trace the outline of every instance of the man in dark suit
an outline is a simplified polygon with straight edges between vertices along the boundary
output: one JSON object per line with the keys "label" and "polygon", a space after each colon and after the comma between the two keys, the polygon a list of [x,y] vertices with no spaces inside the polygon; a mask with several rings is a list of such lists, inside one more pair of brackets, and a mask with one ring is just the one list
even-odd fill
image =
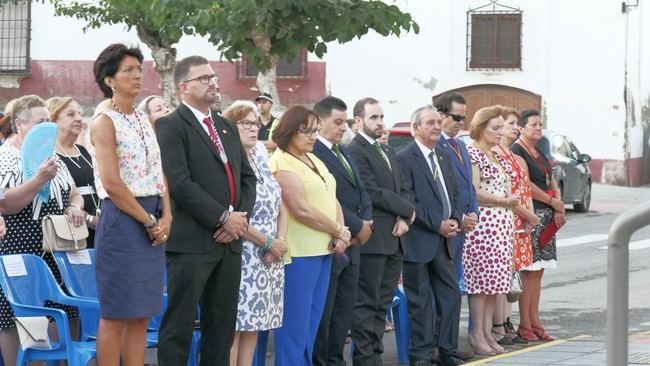
{"label": "man in dark suit", "polygon": [[356,303],[352,329],[352,337],[355,343],[353,362],[355,366],[367,365],[372,366],[382,365],[383,346],[382,342],[388,305],[392,300],[401,270],[404,245],[400,237],[407,232],[415,217],[414,205],[408,200],[407,193],[403,186],[399,163],[393,150],[388,146],[379,144],[376,140],[381,137],[384,130],[383,110],[377,100],[370,98],[363,98],[356,103],[353,110],[354,117],[360,127],[358,133],[347,147],[358,167],[361,179],[371,198],[373,213],[373,232],[369,240],[361,249],[359,284],[359,292]]}
{"label": "man in dark suit", "polygon": [[[404,287],[408,302],[408,310],[410,330],[409,357],[412,366],[433,366],[432,359],[433,350],[437,345],[439,350],[438,365],[459,365],[464,363],[456,354],[458,339],[458,318],[460,314],[460,292],[453,259],[453,250],[451,240],[459,232],[462,213],[455,204],[458,193],[458,188],[455,182],[455,174],[447,154],[440,149],[436,149],[441,133],[441,116],[431,105],[416,109],[412,118],[412,128],[416,140],[401,151],[398,156],[407,189],[416,207],[416,220],[405,238],[408,249],[404,257],[403,274]],[[435,310],[439,323],[437,343],[435,339],[435,321],[432,311],[432,300],[435,296]]]}
{"label": "man in dark suit", "polygon": [[168,305],[161,324],[158,348],[158,361],[161,366],[186,365],[196,318],[197,304],[201,304],[201,365],[229,365],[229,352],[234,334],[240,277],[242,235],[247,229],[247,214],[254,206],[256,177],[248,162],[235,125],[209,111],[218,94],[217,76],[204,57],[192,56],[182,60],[177,64],[174,77],[183,104],[172,113],[158,120],[155,127],[172,202],[174,221],[167,245]]}
{"label": "man in dark suit", "polygon": [[337,198],[343,210],[345,224],[352,234],[351,246],[345,251],[349,261],[337,259],[333,260],[326,303],[314,347],[313,360],[314,365],[323,366],[345,366],[343,355],[346,337],[351,325],[358,284],[360,253],[360,246],[366,243],[372,233],[372,204],[360,178],[357,167],[345,148],[340,144],[347,127],[347,106],[341,99],[331,96],[322,99],[315,104],[314,111],[319,115],[320,133],[314,146],[313,153],[324,162],[331,174],[335,177],[337,184]]}

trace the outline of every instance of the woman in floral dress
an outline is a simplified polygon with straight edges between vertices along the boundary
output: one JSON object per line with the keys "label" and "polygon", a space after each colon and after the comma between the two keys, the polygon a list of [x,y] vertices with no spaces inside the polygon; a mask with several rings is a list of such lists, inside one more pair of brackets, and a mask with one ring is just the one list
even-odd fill
{"label": "woman in floral dress", "polygon": [[510,190],[511,184],[508,172],[510,168],[505,161],[499,158],[490,150],[500,143],[503,128],[502,109],[499,105],[480,109],[475,115],[471,123],[470,135],[475,141],[468,149],[473,171],[473,182],[476,189],[479,208],[479,220],[474,230],[466,235],[462,257],[472,322],[470,341],[476,355],[488,356],[505,351],[491,336],[492,319],[496,303],[496,295],[509,293],[512,270],[512,252],[513,218],[512,209],[520,203],[517,195],[512,195]]}
{"label": "woman in floral dress", "polygon": [[281,207],[281,189],[271,172],[267,163],[268,157],[263,143],[258,141],[259,119],[257,115],[257,109],[253,103],[248,101],[235,101],[224,113],[224,117],[236,123],[244,148],[248,154],[249,162],[255,172],[257,179],[255,204],[251,214],[248,232],[244,236],[245,240],[242,249],[241,278],[235,336],[231,350],[231,366],[251,365],[257,342],[257,332],[278,328],[282,325],[283,314],[284,268],[283,257],[287,250],[284,240],[287,228],[287,218]]}
{"label": "woman in floral dress", "polygon": [[[519,134],[518,122],[519,118],[518,112],[512,108],[505,107],[503,111],[504,125],[503,134],[499,145],[495,146],[493,150],[499,157],[507,162],[510,167],[509,173],[512,182],[511,193],[519,196],[520,205],[515,208],[515,221],[513,265],[513,270],[518,271],[532,264],[532,249],[530,233],[535,226],[539,224],[539,220],[533,211],[532,197],[526,162],[522,158],[512,153],[509,147],[517,138]],[[515,329],[510,320],[510,316],[512,312],[512,305],[506,300],[504,295],[497,295],[497,305],[493,320],[492,334],[500,345],[527,344],[527,342],[518,336]],[[520,309],[520,318],[522,313]]]}

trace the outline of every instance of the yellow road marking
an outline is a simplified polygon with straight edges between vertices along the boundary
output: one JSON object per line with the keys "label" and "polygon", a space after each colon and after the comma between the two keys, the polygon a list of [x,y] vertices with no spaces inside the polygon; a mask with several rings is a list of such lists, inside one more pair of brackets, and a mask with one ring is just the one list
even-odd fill
{"label": "yellow road marking", "polygon": [[571,341],[589,338],[592,336],[589,335],[582,335],[567,339],[561,339],[525,348],[518,350],[497,355],[487,358],[463,364],[466,366],[474,366],[486,364],[486,363],[527,353],[533,351],[546,348],[565,343]]}

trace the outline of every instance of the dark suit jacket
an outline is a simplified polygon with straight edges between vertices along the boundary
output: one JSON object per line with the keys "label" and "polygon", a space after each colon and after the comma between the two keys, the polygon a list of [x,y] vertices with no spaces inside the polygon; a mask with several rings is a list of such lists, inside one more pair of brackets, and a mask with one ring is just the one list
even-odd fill
{"label": "dark suit jacket", "polygon": [[[450,159],[455,172],[456,182],[458,186],[459,194],[456,203],[459,209],[463,214],[474,213],[479,217],[477,198],[475,188],[472,182],[472,169],[471,160],[468,154],[465,143],[461,140],[457,140],[462,161],[458,157],[453,149],[445,138],[442,135],[437,147],[446,152]],[[454,252],[461,249],[465,236],[460,234],[452,239]]]}
{"label": "dark suit jacket", "polygon": [[[350,165],[355,179],[352,179],[334,153],[324,145],[321,141],[317,140],[314,146],[313,152],[327,167],[330,173],[335,177],[337,184],[337,190],[336,194],[344,215],[345,225],[349,227],[352,237],[357,236],[362,227],[362,220],[372,220],[372,204],[363,184],[360,179],[359,171],[355,163],[344,147],[339,146],[341,152]],[[350,263],[355,265],[359,264],[360,245],[355,245],[348,248],[346,252],[350,260]]]}
{"label": "dark suit jacket", "polygon": [[[428,164],[426,158],[415,141],[401,151],[398,156],[401,166],[403,179],[407,182],[405,186],[416,206],[416,219],[406,236],[408,250],[405,255],[404,261],[419,263],[427,263],[433,260],[439,245],[446,245],[449,259],[453,259],[452,242],[438,233],[443,217],[443,198],[436,189],[435,183],[431,169]],[[451,206],[451,218],[458,220],[459,224],[463,214],[457,207],[458,187],[455,181],[455,174],[447,154],[437,147],[436,154],[441,171],[444,178]]]}
{"label": "dark suit jacket", "polygon": [[[212,141],[190,109],[182,104],[173,113],[158,120],[155,125],[158,142],[160,146],[163,168],[167,180],[172,202],[173,220],[170,236],[166,244],[166,250],[171,252],[192,253],[206,253],[215,249],[217,244],[211,239],[221,214],[230,206],[230,194],[224,162],[220,159]],[[237,130],[234,124],[213,113],[214,124],[228,157],[235,182],[236,194],[234,210],[250,213],[253,208],[256,194],[256,177],[249,164]],[[228,244],[232,252],[241,252],[242,242],[239,240]]]}
{"label": "dark suit jacket", "polygon": [[384,160],[370,143],[362,136],[357,134],[348,146],[348,150],[358,167],[362,182],[371,198],[372,204],[374,230],[369,240],[361,249],[361,254],[376,254],[391,255],[397,252],[398,246],[404,251],[404,245],[401,239],[391,234],[398,215],[408,221],[413,213],[414,207],[408,198],[408,192],[403,188],[400,165],[394,152],[389,146],[381,145],[382,149],[388,156],[392,169],[391,171]]}

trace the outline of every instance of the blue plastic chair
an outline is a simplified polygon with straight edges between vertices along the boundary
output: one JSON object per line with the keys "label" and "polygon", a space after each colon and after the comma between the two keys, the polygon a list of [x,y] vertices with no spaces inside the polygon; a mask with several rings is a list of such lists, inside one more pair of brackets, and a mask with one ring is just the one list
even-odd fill
{"label": "blue plastic chair", "polygon": [[[54,252],[53,254],[63,280],[71,294],[76,297],[86,298],[90,298],[97,302],[97,293],[95,273],[96,263],[96,254],[95,249],[87,249],[91,260],[92,265],[80,264],[71,264],[65,252]],[[87,339],[92,340],[96,339],[97,331],[100,317],[98,312],[80,312],[82,323],[82,339]],[[148,349],[157,347],[158,341],[158,332],[162,317],[163,316],[151,317],[146,340]],[[201,332],[196,329],[193,335],[188,366],[194,366],[198,365],[198,356]],[[167,302],[167,296],[165,292],[163,299],[163,313],[166,308]],[[89,326],[83,326],[84,322],[88,322]],[[166,283],[166,275],[164,280]]]}
{"label": "blue plastic chair", "polygon": [[51,349],[37,349],[29,348],[25,350],[19,349],[17,364],[21,366],[28,365],[30,360],[67,360],[69,366],[84,366],[92,359],[96,357],[96,342],[72,342],[66,313],[62,310],[44,307],[44,302],[48,300],[63,304],[76,306],[80,309],[94,309],[98,311],[98,303],[90,300],[68,296],[62,291],[44,260],[38,256],[26,254],[16,254],[21,257],[26,269],[26,275],[9,276],[4,265],[4,259],[10,256],[1,256],[0,271],[0,284],[8,301],[17,317],[27,317],[48,316],[54,319],[59,337],[59,342],[52,342]]}

